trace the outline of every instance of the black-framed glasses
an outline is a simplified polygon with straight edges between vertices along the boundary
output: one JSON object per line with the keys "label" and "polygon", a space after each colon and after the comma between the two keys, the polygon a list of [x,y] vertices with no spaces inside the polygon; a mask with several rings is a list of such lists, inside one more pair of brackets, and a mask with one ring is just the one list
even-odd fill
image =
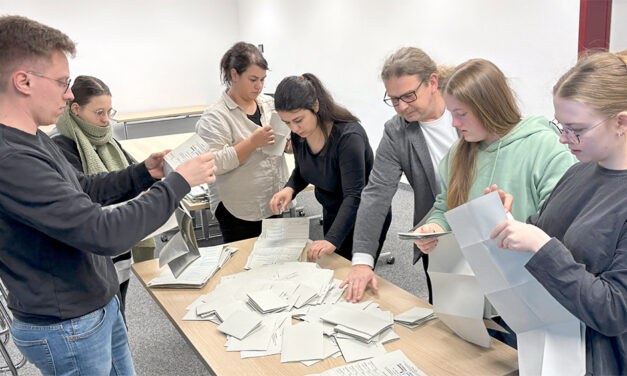
{"label": "black-framed glasses", "polygon": [[51,78],[39,73],[30,71],[25,73],[30,74],[37,77],[42,78],[48,79],[56,82],[60,85],[59,86],[65,89],[64,92],[65,93],[67,92],[70,86],[72,80],[69,78],[66,80],[57,79]]}
{"label": "black-framed glasses", "polygon": [[107,110],[102,109],[95,111],[91,111],[94,113],[98,116],[98,117],[103,118],[108,114],[109,118],[113,118],[117,113],[117,110],[116,110],[112,108],[111,109],[107,111]]}
{"label": "black-framed glasses", "polygon": [[414,102],[417,98],[417,92],[425,81],[426,78],[423,78],[418,87],[414,90],[404,94],[399,97],[391,97],[387,96],[387,92],[384,93],[383,101],[388,105],[392,107],[395,107],[399,105],[400,101],[402,101],[408,104]]}
{"label": "black-framed glasses", "polygon": [[568,140],[573,143],[578,144],[581,142],[580,139],[583,135],[595,128],[599,126],[609,120],[615,117],[617,115],[613,115],[588,128],[581,131],[577,132],[572,128],[563,126],[557,119],[551,120],[550,123],[557,128],[560,134],[565,134]]}

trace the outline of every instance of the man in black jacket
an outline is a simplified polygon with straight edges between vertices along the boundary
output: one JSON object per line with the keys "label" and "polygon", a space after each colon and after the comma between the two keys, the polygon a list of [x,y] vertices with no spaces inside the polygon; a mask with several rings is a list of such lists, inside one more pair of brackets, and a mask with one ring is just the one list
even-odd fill
{"label": "man in black jacket", "polygon": [[[163,152],[152,154],[146,161],[116,172],[87,176],[74,170],[51,140],[37,127],[54,123],[72,97],[67,54],[74,54],[75,44],[62,32],[22,17],[2,16],[0,21],[0,158],[0,277],[9,291],[8,304],[15,318],[11,328],[15,343],[25,357],[39,368],[43,374],[134,374],[126,331],[115,295],[118,288],[117,276],[110,257],[132,246],[167,220],[191,186],[214,181],[213,155],[209,153],[189,160],[163,179]],[[149,188],[148,192],[112,210],[102,210],[101,202],[124,202]]]}

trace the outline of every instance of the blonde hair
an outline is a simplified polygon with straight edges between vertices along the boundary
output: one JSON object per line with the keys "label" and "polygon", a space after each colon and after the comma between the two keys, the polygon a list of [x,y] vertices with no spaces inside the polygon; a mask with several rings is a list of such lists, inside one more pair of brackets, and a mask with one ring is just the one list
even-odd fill
{"label": "blonde hair", "polygon": [[565,99],[572,100],[587,104],[608,117],[614,116],[623,111],[627,111],[627,50],[618,53],[602,52],[593,53],[580,59],[577,64],[573,67],[560,78],[553,88],[553,95]]}
{"label": "blonde hair", "polygon": [[[467,106],[486,131],[499,137],[503,137],[521,121],[521,115],[515,99],[515,95],[507,84],[507,80],[501,70],[491,62],[483,59],[472,59],[458,66],[450,75],[446,83],[444,92]],[[449,210],[458,206],[468,201],[470,189],[474,181],[476,170],[475,164],[479,146],[479,142],[467,142],[461,137],[454,155],[450,172],[449,186],[447,198],[447,206]]]}
{"label": "blonde hair", "polygon": [[[414,47],[403,47],[392,54],[385,60],[381,74],[381,79],[386,80],[393,77],[410,76],[415,75],[421,80],[428,79],[435,72],[438,76],[438,89],[441,90],[448,74],[454,68],[450,66],[439,66],[421,49]],[[426,82],[427,86],[430,83]]]}

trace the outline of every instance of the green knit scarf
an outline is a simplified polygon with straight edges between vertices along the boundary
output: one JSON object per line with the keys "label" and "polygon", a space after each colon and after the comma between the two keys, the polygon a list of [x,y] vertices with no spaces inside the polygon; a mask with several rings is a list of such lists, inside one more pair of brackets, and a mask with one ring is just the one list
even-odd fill
{"label": "green knit scarf", "polygon": [[[113,139],[113,130],[111,124],[104,127],[96,126],[87,122],[72,114],[68,105],[56,124],[56,127],[59,133],[73,140],[77,147],[84,173],[88,175],[104,172],[115,171],[123,169],[129,166],[128,160],[118,144]],[[154,257],[155,241],[151,238],[140,241],[132,250],[135,262],[145,261]]]}

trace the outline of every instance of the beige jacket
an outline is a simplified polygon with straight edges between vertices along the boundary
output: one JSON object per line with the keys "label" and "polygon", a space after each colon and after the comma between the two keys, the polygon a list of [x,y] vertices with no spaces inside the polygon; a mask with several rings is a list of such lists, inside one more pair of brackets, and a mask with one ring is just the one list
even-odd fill
{"label": "beige jacket", "polygon": [[[210,185],[210,195],[211,209],[214,214],[218,205],[221,201],[229,212],[238,218],[250,221],[257,221],[273,215],[269,207],[269,203],[273,195],[283,188],[289,177],[285,157],[270,156],[258,149],[254,151],[240,164],[234,146],[252,135],[259,126],[247,118],[245,111],[232,100],[225,91],[217,102],[206,110],[196,124],[196,132],[207,142],[214,153],[217,170],[216,182]],[[263,125],[269,124],[274,107],[273,98],[263,95],[259,95],[257,101],[261,114],[261,121]]]}

